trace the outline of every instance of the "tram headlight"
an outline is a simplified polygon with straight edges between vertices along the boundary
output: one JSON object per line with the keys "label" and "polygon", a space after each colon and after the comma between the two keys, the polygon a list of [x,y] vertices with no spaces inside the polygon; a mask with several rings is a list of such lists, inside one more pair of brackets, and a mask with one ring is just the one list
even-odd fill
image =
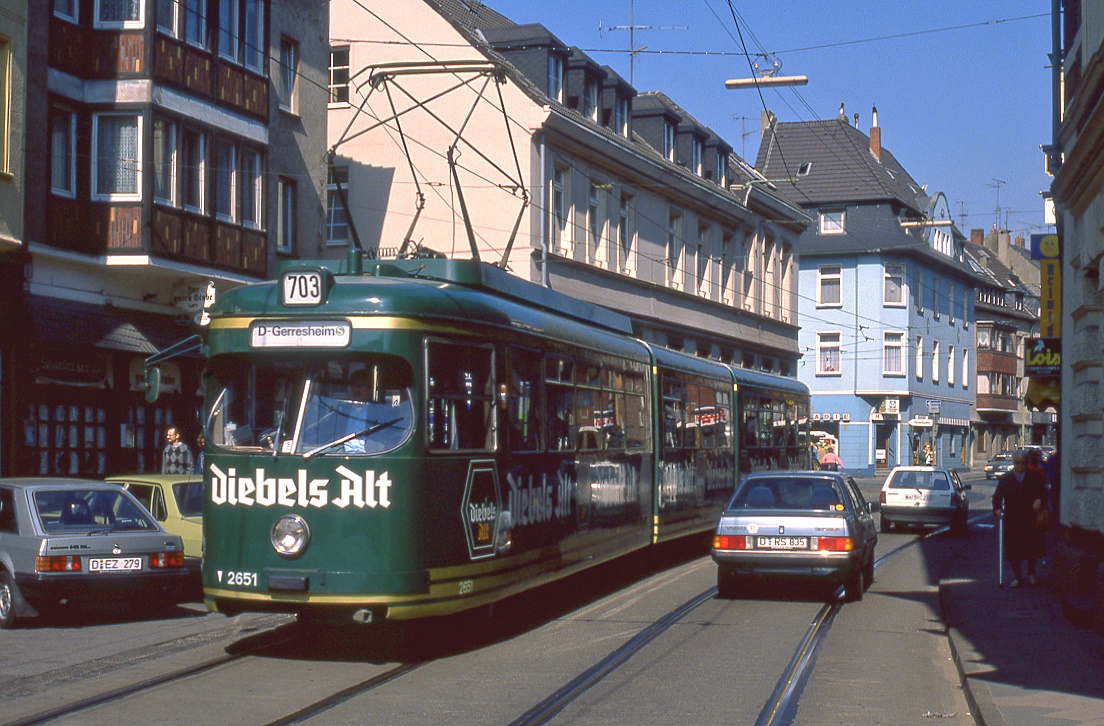
{"label": "tram headlight", "polygon": [[270,537],[272,545],[277,554],[286,558],[295,558],[301,555],[306,549],[310,540],[310,530],[306,522],[301,516],[294,514],[286,514],[279,517],[272,526]]}

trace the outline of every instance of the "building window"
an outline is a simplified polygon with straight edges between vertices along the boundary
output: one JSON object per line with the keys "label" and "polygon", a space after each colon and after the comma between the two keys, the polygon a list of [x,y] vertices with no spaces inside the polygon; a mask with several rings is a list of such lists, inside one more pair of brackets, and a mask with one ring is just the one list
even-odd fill
{"label": "building window", "polygon": [[11,44],[9,40],[0,35],[0,173],[10,174],[10,146],[11,128],[10,124],[11,92],[11,69],[12,63]]}
{"label": "building window", "polygon": [[278,210],[277,233],[277,251],[290,254],[294,252],[296,245],[296,235],[295,231],[296,217],[295,213],[296,207],[296,186],[294,181],[280,176],[278,183]]}
{"label": "building window", "polygon": [[236,218],[237,176],[237,147],[232,143],[220,141],[215,143],[215,214],[218,219],[228,222],[234,222]]}
{"label": "building window", "polygon": [[943,308],[940,298],[940,279],[934,276],[932,277],[931,298],[931,303],[930,308],[933,314],[934,320],[939,320],[942,306]]}
{"label": "building window", "polygon": [[329,103],[334,104],[347,104],[349,100],[350,56],[350,46],[336,46],[331,49],[329,72]]}
{"label": "building window", "polygon": [[702,165],[703,153],[703,142],[697,137],[691,137],[691,160],[690,167],[692,172],[699,176],[703,176],[704,169]]}
{"label": "building window", "polygon": [[141,199],[141,117],[137,115],[119,115],[93,114],[93,143],[92,164],[93,198],[101,200],[136,201]]}
{"label": "building window", "polygon": [[838,331],[830,333],[817,333],[817,375],[833,375],[837,376],[841,374],[841,335]]}
{"label": "building window", "polygon": [[675,136],[676,132],[675,125],[669,121],[664,121],[663,128],[663,151],[664,157],[673,162],[675,161]]}
{"label": "building window", "polygon": [[242,224],[246,227],[257,229],[263,229],[263,157],[261,153],[253,149],[243,148],[242,153],[242,167],[241,171],[242,183]]}
{"label": "building window", "polygon": [[[60,108],[53,108],[50,112],[50,152],[51,174],[51,190],[54,194],[70,198],[75,198],[76,184],[75,142],[76,136],[76,117],[73,112]],[[4,122],[0,117],[0,125]]]}
{"label": "building window", "polygon": [[952,387],[955,385],[955,361],[955,351],[954,346],[948,346],[948,376],[947,374],[948,385]]}
{"label": "building window", "polygon": [[181,172],[182,177],[181,200],[183,207],[191,211],[201,213],[205,213],[205,197],[204,193],[206,152],[206,137],[202,132],[192,129],[186,129],[182,132],[181,155],[181,161],[183,165]]}
{"label": "building window", "polygon": [[602,264],[601,243],[602,222],[600,215],[600,185],[592,180],[589,187],[587,214],[587,261],[592,264]]}
{"label": "building window", "polygon": [[53,12],[56,17],[75,23],[79,22],[79,0],[54,0],[54,8]]}
{"label": "building window", "polygon": [[721,296],[721,302],[728,305],[733,305],[735,300],[736,288],[735,270],[737,257],[733,232],[723,231],[720,266],[720,277],[719,284]]}
{"label": "building window", "polygon": [[894,332],[885,332],[883,339],[883,374],[889,376],[901,376],[905,375],[904,362],[904,346],[905,338],[904,333]]}
{"label": "building window", "polygon": [[570,243],[567,228],[567,204],[566,171],[557,167],[553,172],[552,187],[552,200],[551,207],[553,219],[552,220],[553,248],[561,254],[568,254]]}
{"label": "building window", "polygon": [[155,119],[153,123],[153,147],[154,201],[171,206],[175,206],[176,200],[175,182],[177,173],[177,124],[161,119]]}
{"label": "building window", "polygon": [[244,62],[247,67],[259,73],[264,73],[264,63],[266,52],[264,14],[264,0],[245,0],[245,23],[243,36],[245,45],[244,52]]}
{"label": "building window", "polygon": [[983,328],[979,327],[977,330],[977,347],[980,349],[989,349],[991,345],[991,328]]}
{"label": "building window", "polygon": [[236,62],[238,61],[240,29],[239,0],[219,0],[218,36],[218,52],[221,57]]}
{"label": "building window", "polygon": [[550,98],[558,102],[562,102],[563,80],[563,61],[558,55],[550,54],[548,58],[548,68],[547,91]]}
{"label": "building window", "polygon": [[899,306],[904,305],[905,300],[904,295],[904,269],[903,265],[897,264],[885,264],[884,293],[883,301],[885,305]]}
{"label": "building window", "polygon": [[710,277],[709,270],[711,259],[708,247],[708,225],[698,224],[695,255],[696,259],[696,270],[698,286],[698,294],[703,297],[709,297]]}
{"label": "building window", "polygon": [[818,268],[818,306],[829,306],[838,307],[842,305],[842,269],[840,265],[825,265]]}
{"label": "building window", "polygon": [[618,217],[618,263],[620,272],[626,274],[633,274],[632,251],[633,234],[630,225],[630,220],[632,197],[622,192],[619,202]]}
{"label": "building window", "polygon": [[939,341],[933,341],[932,362],[932,383],[939,383],[940,349]]}
{"label": "building window", "polygon": [[[179,22],[178,13],[180,9],[178,0],[157,0],[156,11],[156,26],[159,31],[174,37],[178,37]],[[55,0],[55,15],[57,11],[58,2]]]}
{"label": "building window", "polygon": [[667,254],[666,261],[666,269],[667,283],[674,289],[682,289],[683,267],[683,247],[680,232],[682,218],[680,214],[672,210],[669,214],[667,229],[666,250]]}
{"label": "building window", "polygon": [[715,179],[718,184],[723,187],[727,187],[727,154],[723,150],[718,148],[717,153],[716,160]]}
{"label": "building window", "polygon": [[588,77],[585,81],[582,114],[587,118],[597,122],[598,116],[598,83]]}
{"label": "building window", "polygon": [[202,48],[206,48],[206,32],[207,28],[206,17],[207,0],[184,0],[184,21],[185,39],[188,43]]}
{"label": "building window", "polygon": [[915,362],[915,376],[918,380],[922,380],[923,376],[923,363],[924,359],[923,354],[923,336],[916,336]]}
{"label": "building window", "polygon": [[963,352],[961,376],[962,384],[963,389],[968,388],[969,376],[969,350],[964,348]]}
{"label": "building window", "polygon": [[820,234],[826,235],[841,234],[845,231],[845,210],[822,211],[819,216]]}
{"label": "building window", "polygon": [[144,0],[96,0],[94,27],[98,29],[141,28],[144,24]]}
{"label": "building window", "polygon": [[614,112],[614,131],[624,137],[629,137],[629,120],[630,116],[629,105],[629,100],[626,96],[618,94],[616,98]]}
{"label": "building window", "polygon": [[349,238],[349,229],[346,209],[342,200],[342,191],[347,195],[349,174],[348,166],[330,166],[328,174],[326,233],[326,244],[334,246],[348,244]]}
{"label": "building window", "polygon": [[957,299],[958,291],[957,287],[953,283],[948,286],[949,299],[948,314],[950,323],[953,324],[955,319],[955,315],[957,310]]}
{"label": "building window", "polygon": [[281,109],[293,113],[297,113],[298,70],[299,58],[299,49],[297,41],[282,36],[280,47],[280,86],[279,105]]}

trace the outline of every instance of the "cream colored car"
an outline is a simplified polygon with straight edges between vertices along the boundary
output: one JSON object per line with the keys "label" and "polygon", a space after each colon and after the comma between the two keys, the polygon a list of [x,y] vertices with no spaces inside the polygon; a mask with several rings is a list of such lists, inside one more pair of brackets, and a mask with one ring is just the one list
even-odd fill
{"label": "cream colored car", "polygon": [[202,530],[203,484],[202,475],[170,475],[137,474],[109,477],[107,482],[121,485],[138,499],[167,532],[179,535],[183,540],[186,566],[198,575],[202,558]]}

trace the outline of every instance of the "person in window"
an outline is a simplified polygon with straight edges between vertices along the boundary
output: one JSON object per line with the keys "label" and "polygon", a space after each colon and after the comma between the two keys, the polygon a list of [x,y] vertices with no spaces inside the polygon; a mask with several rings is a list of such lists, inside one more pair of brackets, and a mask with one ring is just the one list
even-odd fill
{"label": "person in window", "polygon": [[1026,451],[1018,450],[1013,454],[1013,469],[1000,477],[992,499],[994,514],[999,518],[1003,517],[1005,554],[1013,572],[1013,579],[1010,584],[1010,588],[1017,588],[1024,573],[1022,567],[1026,561],[1026,577],[1029,585],[1036,585],[1036,561],[1045,554],[1044,532],[1036,526],[1038,513],[1046,506],[1046,481],[1042,473],[1028,467],[1028,457]]}
{"label": "person in window", "polygon": [[831,471],[841,471],[843,468],[843,463],[839,456],[835,453],[835,449],[833,446],[829,446],[824,454],[821,458],[821,464],[822,468]]}
{"label": "person in window", "polygon": [[204,433],[200,432],[197,436],[196,443],[196,449],[194,471],[195,474],[203,474],[204,457],[205,437]]}
{"label": "person in window", "polygon": [[169,427],[166,431],[166,445],[162,452],[162,459],[161,474],[187,474],[193,472],[194,462],[191,450],[181,439],[179,432],[175,427]]}

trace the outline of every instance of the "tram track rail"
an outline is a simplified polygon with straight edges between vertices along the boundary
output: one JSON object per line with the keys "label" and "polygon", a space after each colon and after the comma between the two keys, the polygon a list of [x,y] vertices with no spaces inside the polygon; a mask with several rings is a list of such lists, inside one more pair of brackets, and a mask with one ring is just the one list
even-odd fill
{"label": "tram track rail", "polygon": [[[29,726],[47,723],[99,707],[137,697],[143,693],[169,686],[195,676],[264,656],[266,652],[284,646],[302,636],[297,630],[278,627],[264,630],[268,622],[255,625],[252,642],[239,649],[121,687],[83,698],[6,722],[3,726]],[[512,726],[550,723],[570,705],[627,663],[664,633],[670,630],[692,612],[716,596],[717,587],[709,587],[646,625],[608,654],[510,722]],[[815,614],[755,722],[756,726],[772,726],[792,722],[803,688],[815,666],[817,653],[831,629],[833,620],[843,607],[843,591],[842,587]],[[282,717],[267,721],[268,726],[286,726],[309,722],[350,701],[396,681],[433,662],[428,659],[391,664],[384,670],[352,685],[318,699]],[[882,568],[889,560],[928,539],[948,533],[948,528],[940,528],[900,544],[874,561],[875,568]],[[209,644],[213,636],[191,638],[193,644],[177,647],[176,651]],[[44,674],[26,679],[39,681],[52,676]],[[99,670],[112,666],[105,662]],[[986,515],[971,518],[971,523]]]}

